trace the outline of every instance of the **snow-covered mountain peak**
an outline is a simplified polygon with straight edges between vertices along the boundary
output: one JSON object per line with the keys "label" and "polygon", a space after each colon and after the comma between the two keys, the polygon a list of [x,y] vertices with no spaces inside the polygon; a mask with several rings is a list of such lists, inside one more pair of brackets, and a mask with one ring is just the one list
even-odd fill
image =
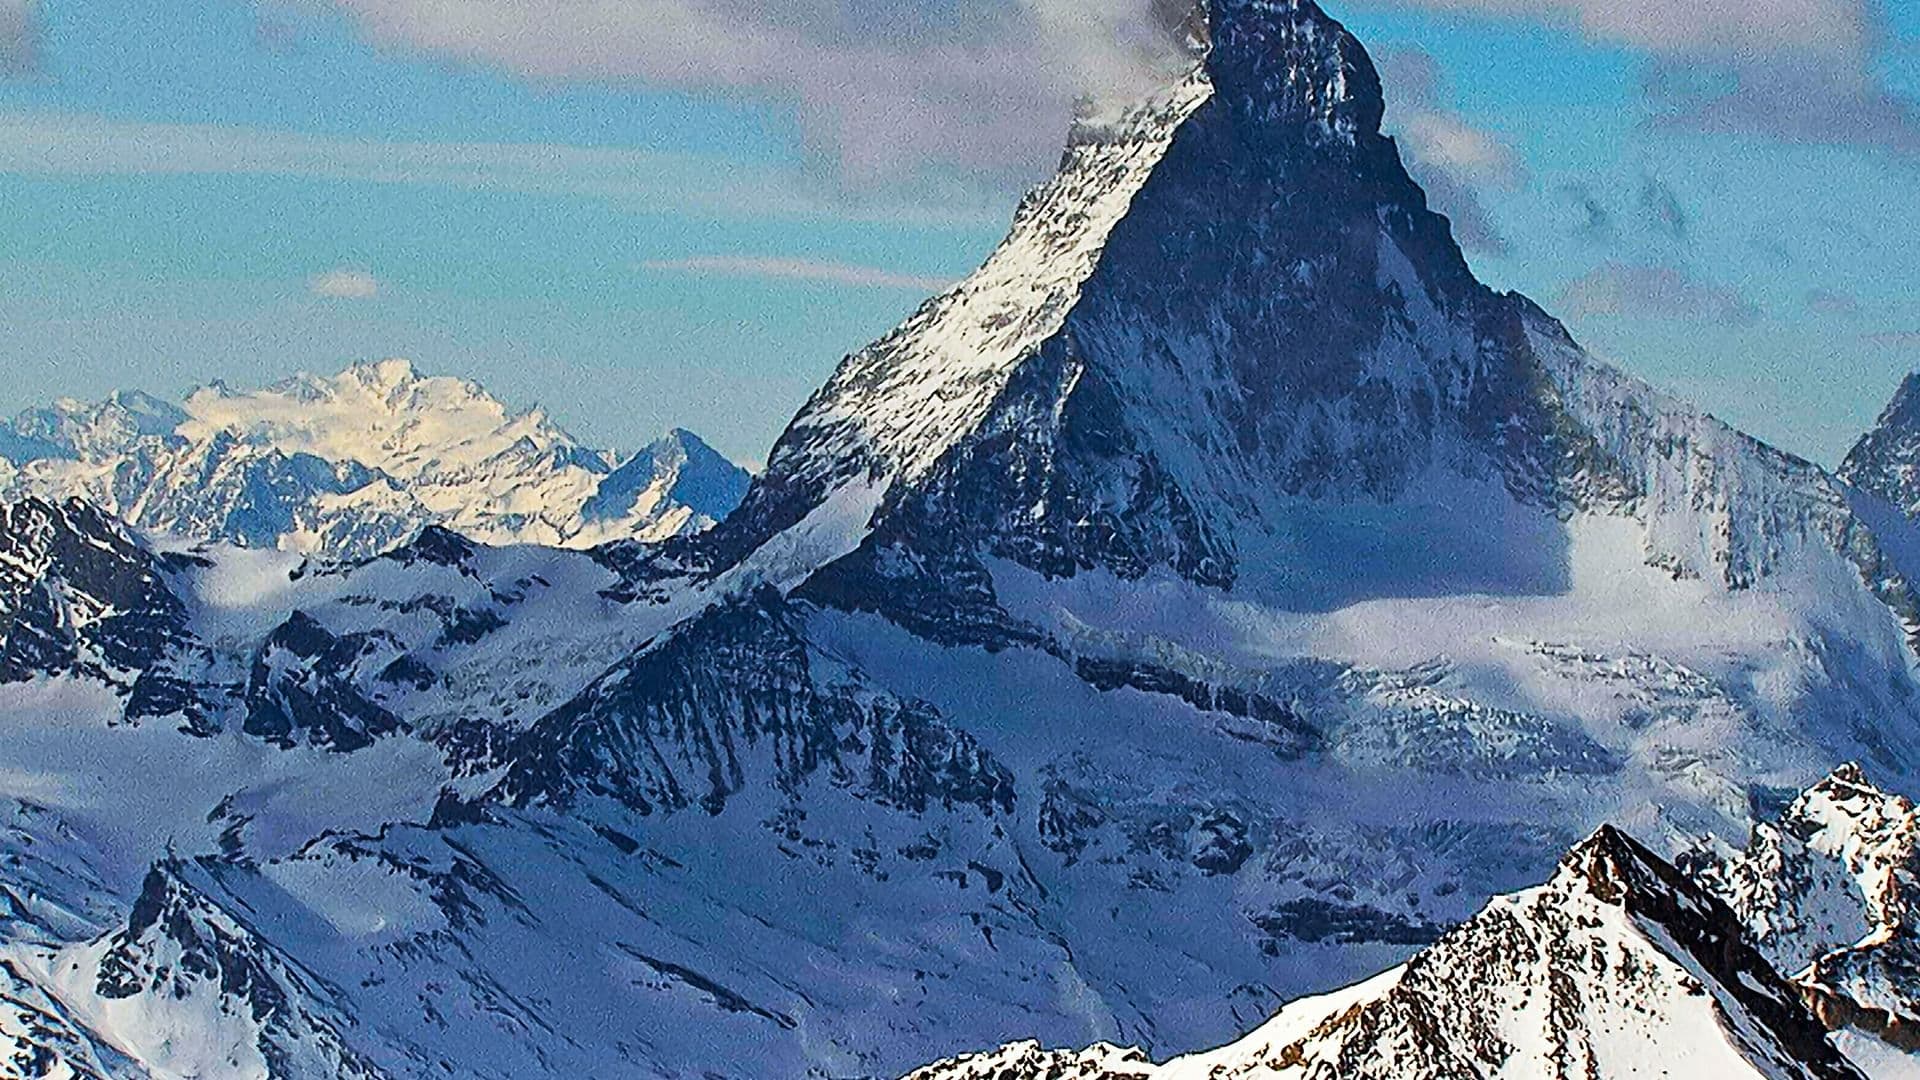
{"label": "snow-covered mountain peak", "polygon": [[586,449],[536,411],[516,413],[471,380],[417,374],[407,360],[391,359],[353,366],[330,378],[302,374],[261,390],[240,392],[224,387],[197,390],[186,399],[187,420],[178,427],[179,436],[197,442],[223,432],[289,454],[307,453],[333,461],[352,461],[405,481],[426,471],[477,465],[525,440],[529,449],[559,452],[565,460],[599,472],[612,468],[603,456]]}
{"label": "snow-covered mountain peak", "polygon": [[50,979],[72,1009],[155,1076],[329,1076],[357,1080],[378,1080],[382,1073],[348,1046],[346,1034],[355,1025],[326,1002],[331,991],[258,936],[248,924],[210,899],[199,880],[212,876],[188,861],[169,857],[150,868],[125,925],[95,941],[71,946],[52,958]]}
{"label": "snow-covered mountain peak", "polygon": [[1745,854],[1706,875],[1744,913],[1759,940],[1790,974],[1796,974],[1823,952],[1873,936],[1879,928],[1912,929],[1920,909],[1920,809],[1908,798],[1876,788],[1858,765],[1849,762],[1795,798],[1776,823],[1758,823]]}
{"label": "snow-covered mountain peak", "polygon": [[1621,904],[1632,898],[1644,898],[1654,894],[1670,894],[1681,885],[1679,875],[1651,852],[1609,823],[1602,826],[1565,855],[1548,887],[1565,893],[1586,895],[1604,903]]}
{"label": "snow-covered mountain peak", "polygon": [[[1007,238],[978,271],[844,363],[793,419],[737,513],[704,552],[715,571],[792,588],[823,571],[834,602],[921,620],[933,605],[985,606],[983,558],[1010,561],[1054,580],[1102,570],[1136,581],[1156,571],[1285,606],[1320,608],[1354,598],[1466,591],[1544,596],[1579,576],[1569,522],[1582,517],[1631,521],[1642,563],[1737,591],[1804,566],[1836,564],[1908,622],[1908,583],[1824,472],[1767,448],[1592,358],[1540,307],[1484,287],[1380,127],[1381,82],[1362,45],[1311,0],[1223,0],[1209,5],[1205,58],[1164,94],[1077,124],[1055,177],[1023,201]],[[1367,581],[1351,581],[1356,546],[1371,550]],[[1499,520],[1498,539],[1469,523]]]}
{"label": "snow-covered mountain peak", "polygon": [[584,445],[537,409],[516,411],[471,380],[422,374],[403,358],[354,365],[332,376],[299,374],[262,389],[242,390],[217,381],[195,391],[178,407],[138,393],[119,393],[97,405],[69,403],[27,413],[0,434],[0,492],[82,496],[145,528],[256,547],[283,547],[335,558],[362,558],[398,543],[426,524],[442,524],[489,542],[589,546],[616,539],[655,540],[707,527],[730,512],[746,484],[746,473],[684,432],[622,462],[609,452]]}
{"label": "snow-covered mountain peak", "polygon": [[632,513],[644,500],[666,500],[688,509],[693,515],[717,522],[737,507],[750,481],[749,475],[691,431],[676,427],[617,467],[601,484],[593,499],[582,509],[583,516],[590,521],[618,520]]}
{"label": "snow-covered mountain peak", "polygon": [[1910,799],[1875,787],[1857,765],[1844,765],[1796,799],[1775,823],[1756,824],[1746,850],[1734,856],[1702,856],[1698,875],[1737,912],[1751,937],[1781,972],[1792,977],[1832,1028],[1856,1028],[1868,1037],[1912,1050],[1920,1047],[1920,811]]}
{"label": "snow-covered mountain peak", "polygon": [[1207,8],[1209,42],[1202,62],[1163,94],[1077,122],[1055,178],[1023,200],[1008,237],[980,269],[880,341],[850,357],[787,428],[728,540],[727,562],[800,525],[807,559],[823,563],[845,552],[820,537],[862,538],[877,521],[936,488],[978,486],[969,508],[1026,551],[1021,561],[1113,566],[1131,572],[1161,562],[1202,580],[1230,581],[1240,528],[1267,535],[1278,500],[1322,493],[1393,497],[1466,439],[1465,427],[1490,440],[1522,396],[1478,349],[1471,302],[1485,299],[1448,234],[1379,132],[1380,83],[1362,46],[1310,0],[1224,0]]}

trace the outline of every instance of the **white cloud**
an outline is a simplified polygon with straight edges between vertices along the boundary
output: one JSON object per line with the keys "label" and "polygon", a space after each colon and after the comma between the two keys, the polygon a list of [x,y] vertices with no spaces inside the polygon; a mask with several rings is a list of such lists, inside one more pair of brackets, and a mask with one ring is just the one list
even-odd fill
{"label": "white cloud", "polygon": [[311,294],[323,298],[341,300],[363,300],[375,298],[380,290],[380,284],[373,274],[363,270],[344,268],[337,268],[317,275],[309,280],[308,287]]}
{"label": "white cloud", "polygon": [[899,289],[924,292],[938,291],[952,283],[949,279],[912,275],[854,264],[798,258],[767,256],[727,256],[715,255],[651,261],[643,264],[646,269],[660,272],[706,274],[739,277],[766,278],[862,287]]}
{"label": "white cloud", "polygon": [[1871,46],[1877,20],[1867,0],[1566,0],[1392,0],[1434,9],[1570,21],[1589,37],[1659,53],[1721,55],[1767,53],[1799,53],[1854,54]]}
{"label": "white cloud", "polygon": [[1761,316],[1757,307],[1734,290],[1711,282],[1697,280],[1683,270],[1671,266],[1606,263],[1570,285],[1559,297],[1559,305],[1572,316],[1620,316],[1642,318],[1714,321],[1728,326],[1752,323]]}
{"label": "white cloud", "polygon": [[939,200],[915,191],[862,198],[826,188],[795,170],[759,169],[688,154],[541,144],[443,143],[374,141],[227,126],[118,121],[82,114],[39,111],[0,111],[0,172],[33,175],[256,175],[604,198],[654,211],[751,218],[832,217],[844,220],[914,221],[969,225],[1000,221],[1005,211],[975,192]]}
{"label": "white cloud", "polygon": [[1880,0],[1431,0],[1359,0],[1379,6],[1405,6],[1567,23],[1592,40],[1636,49],[1654,60],[1647,90],[1663,110],[1662,124],[1696,131],[1764,135],[1799,142],[1849,145],[1920,155],[1920,109],[1887,88],[1878,73],[1891,32]]}
{"label": "white cloud", "polygon": [[1157,60],[1175,52],[1149,0],[787,0],[467,0],[333,0],[377,44],[411,48],[537,78],[629,79],[657,86],[774,100],[793,108],[810,148],[837,160],[849,177],[878,180],[919,171],[928,163],[1026,173],[1055,154],[1075,96],[1084,91],[1137,91]]}
{"label": "white cloud", "polygon": [[1409,111],[1398,127],[1410,151],[1421,162],[1443,169],[1460,180],[1508,188],[1518,187],[1524,180],[1527,171],[1518,154],[1496,134],[1473,125],[1457,114],[1424,109]]}
{"label": "white cloud", "polygon": [[1432,207],[1450,218],[1456,239],[1466,250],[1502,255],[1511,249],[1482,198],[1482,188],[1517,189],[1525,184],[1528,172],[1521,157],[1498,133],[1476,126],[1445,104],[1446,79],[1436,60],[1423,50],[1407,48],[1383,53],[1376,62],[1387,94],[1387,128],[1396,133],[1406,154],[1409,171],[1427,192]]}

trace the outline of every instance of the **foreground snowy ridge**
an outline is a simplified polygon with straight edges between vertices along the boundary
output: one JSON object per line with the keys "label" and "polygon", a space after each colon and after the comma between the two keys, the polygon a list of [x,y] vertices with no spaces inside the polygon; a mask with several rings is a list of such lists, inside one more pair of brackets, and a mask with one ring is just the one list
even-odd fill
{"label": "foreground snowy ridge", "polygon": [[444,524],[483,540],[585,546],[621,538],[654,540],[707,527],[730,512],[746,488],[747,474],[688,432],[677,430],[622,462],[576,441],[539,412],[514,413],[471,381],[418,375],[404,359],[352,366],[331,378],[302,375],[262,390],[235,391],[220,383],[194,392],[179,407],[139,393],[120,393],[91,406],[68,401],[26,413],[0,429],[0,491],[53,498],[83,497],[141,527],[188,538],[294,550],[334,559],[366,557],[388,549],[429,524]]}
{"label": "foreground snowy ridge", "polygon": [[1649,850],[1609,826],[1568,852],[1552,880],[1542,887],[1502,898],[1401,967],[1336,993],[1290,1004],[1268,1023],[1232,1046],[1154,1066],[1142,1052],[1105,1046],[1082,1052],[1048,1052],[1029,1042],[916,1070],[907,1080],[1222,1080],[1239,1077],[1363,1080],[1430,1080],[1466,1076],[1549,1078],[1576,1077],[1854,1078],[1863,1075],[1844,1058],[1797,993],[1747,941],[1733,911]]}

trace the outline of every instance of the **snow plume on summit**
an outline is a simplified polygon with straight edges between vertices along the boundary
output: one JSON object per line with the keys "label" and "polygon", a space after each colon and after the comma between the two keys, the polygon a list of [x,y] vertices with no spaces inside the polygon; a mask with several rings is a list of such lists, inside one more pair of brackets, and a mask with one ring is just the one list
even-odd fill
{"label": "snow plume on summit", "polygon": [[515,412],[471,381],[418,374],[404,359],[357,365],[331,377],[300,375],[265,389],[240,391],[217,383],[194,392],[179,406],[125,391],[92,406],[69,401],[27,412],[0,431],[0,490],[83,497],[143,528],[254,547],[287,548],[331,558],[365,557],[396,544],[430,523],[446,525],[484,540],[585,546],[616,539],[655,539],[707,527],[730,511],[747,476],[689,433],[679,430],[624,461],[580,443],[539,411]]}
{"label": "snow plume on summit", "polygon": [[1164,28],[1185,14],[1162,0],[1014,0],[1004,3],[958,4],[929,0],[858,0],[852,3],[787,5],[750,0],[677,0],[579,5],[486,0],[452,6],[425,0],[336,0],[375,39],[541,78],[557,76],[634,79],[659,86],[708,90],[792,102],[812,145],[830,149],[845,176],[857,184],[901,178],[929,163],[1026,175],[1045,159],[1076,98],[1087,93],[1139,93],[1178,55]]}

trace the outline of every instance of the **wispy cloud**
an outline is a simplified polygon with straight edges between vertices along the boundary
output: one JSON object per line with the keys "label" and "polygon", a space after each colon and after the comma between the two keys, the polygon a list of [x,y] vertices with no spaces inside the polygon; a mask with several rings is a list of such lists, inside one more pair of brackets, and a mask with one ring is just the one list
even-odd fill
{"label": "wispy cloud", "polygon": [[1557,193],[1577,212],[1575,231],[1587,240],[1598,241],[1611,237],[1614,231],[1614,214],[1600,195],[1591,185],[1578,181],[1563,184]]}
{"label": "wispy cloud", "polygon": [[1137,91],[1161,58],[1175,52],[1157,9],[1179,7],[1142,0],[994,0],[984,3],[920,0],[772,3],[761,0],[595,0],[589,3],[526,0],[331,0],[376,42],[500,68],[531,78],[621,79],[680,89],[723,93],[792,104],[811,147],[837,160],[855,178],[877,179],[916,171],[929,162],[1026,173],[1055,153],[1075,96],[1086,91]]}
{"label": "wispy cloud", "polygon": [[1880,0],[1511,0],[1361,0],[1381,6],[1409,6],[1565,23],[1594,40],[1638,50],[1652,60],[1645,89],[1660,109],[1663,125],[1697,131],[1769,136],[1807,143],[1855,145],[1905,155],[1920,154],[1920,109],[1889,89],[1879,73],[1892,35]]}
{"label": "wispy cloud", "polygon": [[0,75],[17,74],[33,70],[37,62],[37,48],[34,5],[33,0],[0,0]]}
{"label": "wispy cloud", "polygon": [[906,274],[857,264],[789,257],[764,256],[711,255],[644,262],[644,268],[657,272],[703,274],[822,283],[859,287],[896,289],[927,292],[943,289],[952,283],[950,279]]}
{"label": "wispy cloud", "polygon": [[313,276],[308,283],[309,292],[314,296],[338,300],[365,300],[375,298],[380,290],[380,283],[374,275],[364,270],[348,268],[338,268]]}
{"label": "wispy cloud", "polygon": [[1865,46],[1877,21],[1866,0],[1689,0],[1684,4],[1668,0],[1393,0],[1436,9],[1568,21],[1592,38],[1660,52],[1723,55],[1736,52],[1807,50],[1831,53],[1851,53]]}
{"label": "wispy cloud", "polygon": [[1687,239],[1691,228],[1691,215],[1671,186],[1652,175],[1643,175],[1639,199],[1641,211],[1657,231],[1674,240],[1683,241]]}
{"label": "wispy cloud", "polygon": [[[856,179],[885,180],[932,164],[1026,174],[1051,158],[1073,99],[1083,92],[1131,92],[1151,81],[1178,52],[1167,29],[1189,6],[1186,0],[814,0],[777,4],[754,0],[329,0],[375,42],[497,68],[535,79],[613,79],[772,101],[793,107],[809,146]],[[1647,87],[1670,125],[1920,152],[1920,113],[1888,89],[1879,73],[1891,35],[1880,0],[1351,0],[1376,7],[1414,7],[1560,23],[1594,40],[1637,50],[1655,62]],[[1425,136],[1439,155],[1480,152],[1458,130],[1429,125]],[[1672,77],[1681,72],[1709,75],[1705,82]]]}
{"label": "wispy cloud", "polygon": [[827,187],[795,170],[757,169],[691,154],[524,143],[462,143],[365,140],[243,127],[120,121],[85,114],[35,111],[0,112],[0,173],[39,175],[253,175],[595,197],[636,204],[650,210],[734,217],[803,217],[972,224],[998,221],[1004,212],[985,200],[954,199],[938,206],[914,193],[862,196]]}
{"label": "wispy cloud", "polygon": [[1827,288],[1815,288],[1808,291],[1805,297],[1805,305],[1808,312],[1818,315],[1849,318],[1857,316],[1861,313],[1860,302],[1850,294]]}
{"label": "wispy cloud", "polygon": [[1730,288],[1695,278],[1682,269],[1669,266],[1607,263],[1569,285],[1559,297],[1559,306],[1572,316],[1613,316],[1710,321],[1726,325],[1740,325],[1756,321],[1761,316],[1757,306]]}
{"label": "wispy cloud", "polygon": [[1397,132],[1408,156],[1409,169],[1425,188],[1434,207],[1452,220],[1456,237],[1467,250],[1498,254],[1508,252],[1510,245],[1493,220],[1481,193],[1485,188],[1516,189],[1526,184],[1527,170],[1520,156],[1499,134],[1473,124],[1445,104],[1446,79],[1436,60],[1423,50],[1407,48],[1382,54],[1377,65],[1388,92],[1388,126]]}

